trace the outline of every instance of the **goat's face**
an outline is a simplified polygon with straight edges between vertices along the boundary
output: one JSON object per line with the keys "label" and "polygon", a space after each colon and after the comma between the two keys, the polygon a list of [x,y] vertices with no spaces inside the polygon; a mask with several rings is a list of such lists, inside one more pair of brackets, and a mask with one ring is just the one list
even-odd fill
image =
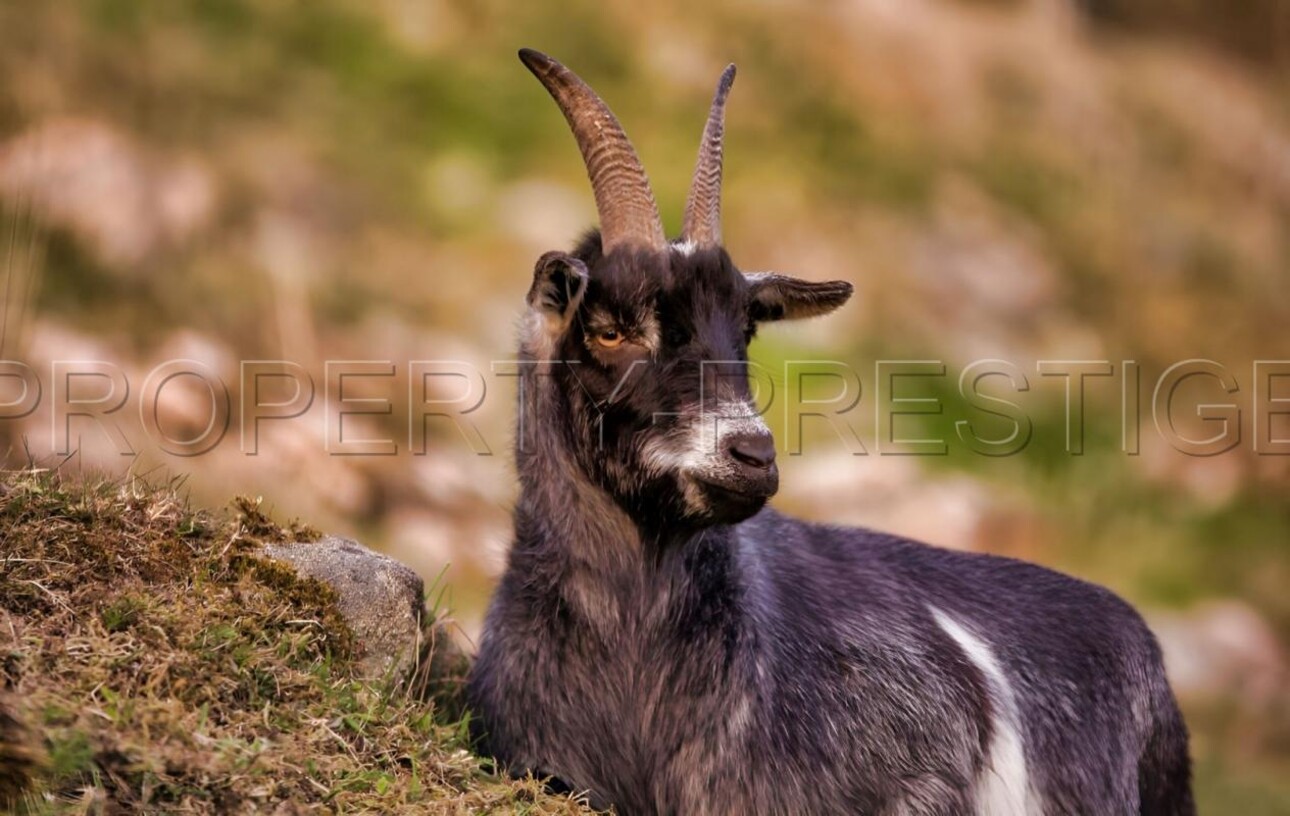
{"label": "goat's face", "polygon": [[736,72],[732,64],[721,76],[705,128],[684,217],[681,240],[668,244],[645,172],[623,129],[603,101],[578,77],[552,58],[525,48],[519,56],[551,94],[568,121],[587,166],[602,228],[571,254],[552,252],[539,259],[529,297],[531,315],[523,349],[530,358],[547,361],[571,428],[537,430],[572,451],[581,469],[644,525],[732,523],[753,515],[778,488],[774,441],[752,403],[747,374],[747,345],[759,322],[827,313],[847,300],[852,288],[845,282],[810,283],[774,274],[744,275],[735,268],[721,244],[720,193],[725,102]]}
{"label": "goat's face", "polygon": [[566,438],[586,474],[644,524],[673,520],[692,526],[738,522],[759,510],[778,487],[774,440],[752,401],[747,370],[747,346],[760,322],[829,312],[847,300],[852,288],[844,282],[810,283],[778,275],[743,275],[720,246],[697,249],[681,244],[660,253],[620,251],[604,258],[595,235],[572,255],[551,252],[539,259],[529,297],[531,313],[524,344],[528,355],[557,362],[549,372],[569,408],[573,434]]}

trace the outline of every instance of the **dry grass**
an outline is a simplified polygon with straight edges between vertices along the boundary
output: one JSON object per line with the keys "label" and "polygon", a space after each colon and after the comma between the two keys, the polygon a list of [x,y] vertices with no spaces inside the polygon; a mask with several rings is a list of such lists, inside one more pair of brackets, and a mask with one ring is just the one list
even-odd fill
{"label": "dry grass", "polygon": [[573,801],[545,796],[538,782],[501,780],[467,749],[465,721],[448,719],[463,662],[444,650],[427,654],[415,688],[436,694],[371,689],[350,678],[350,638],[335,610],[329,588],[255,556],[259,542],[310,536],[303,528],[283,529],[272,523],[253,502],[240,500],[234,513],[216,515],[191,510],[173,484],[158,488],[135,481],[69,481],[46,471],[7,473],[0,485],[0,781],[0,806],[20,813],[141,811],[198,813],[307,812],[575,813],[582,809]]}

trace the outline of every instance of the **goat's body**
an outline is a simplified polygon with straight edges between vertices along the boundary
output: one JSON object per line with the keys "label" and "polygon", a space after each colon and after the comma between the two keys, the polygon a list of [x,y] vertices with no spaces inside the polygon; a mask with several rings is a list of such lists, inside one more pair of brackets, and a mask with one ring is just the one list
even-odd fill
{"label": "goat's body", "polygon": [[520,415],[516,451],[521,488],[508,567],[493,602],[467,692],[482,745],[513,772],[553,777],[624,814],[828,814],[982,816],[1185,816],[1192,813],[1185,729],[1164,676],[1157,645],[1136,612],[1107,591],[1019,561],[942,550],[866,531],[805,524],[762,509],[779,487],[773,438],[754,407],[746,369],[748,344],[760,324],[826,314],[846,302],[854,288],[846,281],[810,282],[774,273],[743,274],[720,245],[721,132],[733,66],[723,72],[705,130],[680,240],[668,244],[643,168],[612,113],[581,79],[547,56],[525,49],[520,56],[559,104],[583,153],[602,225],[571,253],[547,252],[536,263],[521,342]]}
{"label": "goat's body", "polygon": [[552,775],[625,813],[1080,814],[1191,814],[1185,730],[1164,676],[1156,643],[1136,612],[1110,592],[1045,569],[1009,559],[949,551],[863,530],[807,525],[768,510],[737,526],[712,528],[652,558],[626,559],[611,573],[573,575],[551,570],[553,542],[520,541],[492,608],[470,696],[489,750],[514,770]]}

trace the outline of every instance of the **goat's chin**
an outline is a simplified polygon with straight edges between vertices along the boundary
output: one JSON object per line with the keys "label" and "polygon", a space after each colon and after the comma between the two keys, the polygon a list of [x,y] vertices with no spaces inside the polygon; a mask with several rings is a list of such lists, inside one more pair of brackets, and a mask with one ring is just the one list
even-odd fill
{"label": "goat's chin", "polygon": [[692,519],[708,525],[734,524],[744,521],[759,512],[766,504],[773,492],[763,489],[752,489],[743,485],[733,485],[713,480],[693,479],[687,487],[686,496]]}

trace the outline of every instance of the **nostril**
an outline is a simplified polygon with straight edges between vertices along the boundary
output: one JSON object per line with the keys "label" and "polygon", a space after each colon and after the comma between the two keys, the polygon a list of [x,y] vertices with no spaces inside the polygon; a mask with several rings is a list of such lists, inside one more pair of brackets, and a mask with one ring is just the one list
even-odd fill
{"label": "nostril", "polygon": [[752,468],[769,469],[775,462],[775,450],[773,437],[768,434],[762,435],[741,435],[732,440],[729,446],[729,454],[737,461]]}

